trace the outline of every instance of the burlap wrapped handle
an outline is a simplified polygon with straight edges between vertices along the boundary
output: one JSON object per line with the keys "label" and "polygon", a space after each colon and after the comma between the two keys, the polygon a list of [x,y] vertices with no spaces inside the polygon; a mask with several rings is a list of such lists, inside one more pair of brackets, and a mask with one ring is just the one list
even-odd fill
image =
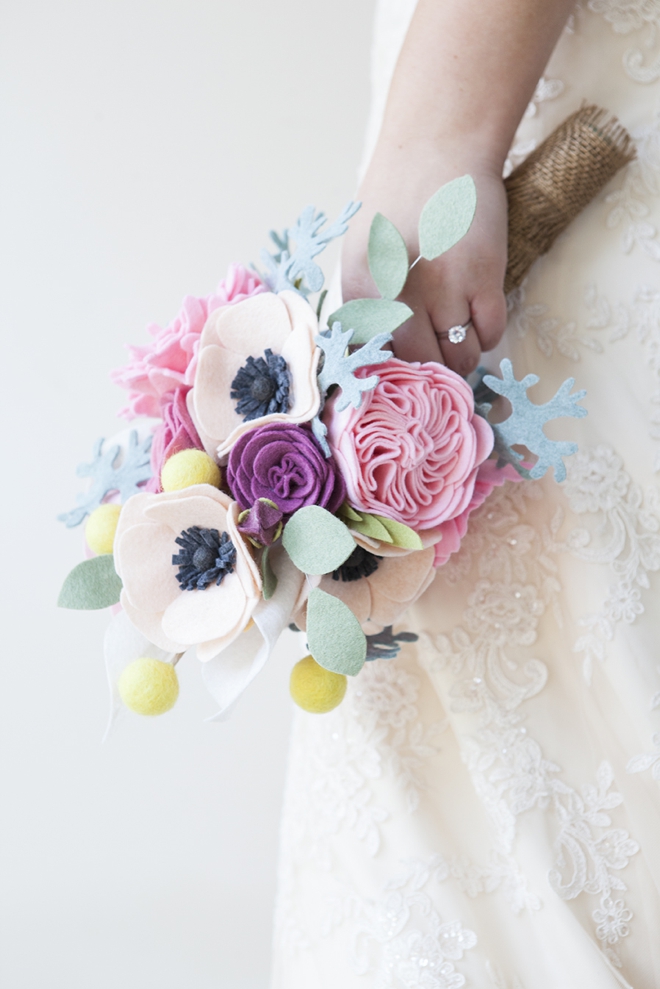
{"label": "burlap wrapped handle", "polygon": [[506,294],[519,286],[535,260],[549,249],[559,235],[618,171],[635,157],[634,143],[624,127],[604,110],[594,105],[587,105],[571,115],[505,180],[508,202],[508,258],[504,288]]}

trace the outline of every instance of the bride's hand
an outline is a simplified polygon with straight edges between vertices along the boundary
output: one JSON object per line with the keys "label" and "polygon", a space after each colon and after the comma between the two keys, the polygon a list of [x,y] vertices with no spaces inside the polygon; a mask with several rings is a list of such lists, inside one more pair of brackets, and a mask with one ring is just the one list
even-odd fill
{"label": "bride's hand", "polygon": [[[345,240],[342,263],[344,300],[379,295],[368,270],[367,247],[370,224],[376,212],[380,212],[396,225],[407,244],[410,264],[419,256],[417,225],[423,205],[442,184],[463,174],[471,174],[477,186],[477,208],[475,218],[467,235],[444,255],[434,261],[420,260],[412,269],[400,297],[415,313],[394,335],[393,348],[396,356],[407,361],[438,361],[465,376],[477,367],[481,352],[492,349],[500,340],[506,325],[506,304],[503,291],[507,240],[507,206],[503,182],[494,169],[467,155],[434,154],[429,147],[400,146],[390,147],[382,144],[377,148],[359,193],[364,205],[352,222]],[[446,334],[450,327],[466,323],[471,320],[464,343],[452,344]]]}

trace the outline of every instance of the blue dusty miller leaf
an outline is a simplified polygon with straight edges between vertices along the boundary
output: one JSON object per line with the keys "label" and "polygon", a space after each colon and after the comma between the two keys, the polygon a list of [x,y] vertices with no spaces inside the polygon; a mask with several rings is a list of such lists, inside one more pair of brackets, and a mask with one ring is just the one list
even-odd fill
{"label": "blue dusty miller leaf", "polygon": [[373,661],[377,659],[391,659],[396,657],[400,651],[402,643],[418,641],[419,636],[411,632],[401,632],[393,635],[393,626],[386,626],[381,632],[367,636],[367,648],[366,661]]}
{"label": "blue dusty miller leaf", "polygon": [[307,606],[306,634],[310,652],[317,663],[327,669],[337,673],[354,676],[360,672],[366,659],[367,645],[366,637],[357,619],[343,601],[315,587],[309,594]]}
{"label": "blue dusty miller leaf", "polygon": [[[529,472],[529,477],[536,480],[544,475],[549,467],[553,467],[556,481],[561,482],[566,478],[566,468],[562,458],[577,452],[577,444],[573,442],[550,440],[543,431],[544,424],[556,418],[565,417],[581,418],[588,414],[587,409],[577,404],[587,393],[583,390],[570,395],[575,380],[569,377],[560,387],[553,398],[545,404],[537,405],[531,402],[527,396],[527,390],[539,381],[538,375],[528,374],[519,382],[514,377],[511,361],[503,358],[500,365],[502,379],[489,375],[484,376],[483,381],[486,386],[508,399],[512,407],[511,415],[503,422],[492,426],[496,436],[509,448],[517,444],[526,446],[539,459]],[[513,451],[509,451],[519,462],[523,457]]]}
{"label": "blue dusty miller leaf", "polygon": [[376,387],[379,379],[377,375],[372,375],[366,378],[356,378],[354,373],[358,368],[381,363],[392,357],[392,353],[379,349],[391,340],[391,334],[379,334],[362,347],[348,355],[347,349],[353,338],[353,329],[342,332],[341,323],[335,322],[330,330],[316,337],[316,344],[323,350],[325,357],[322,370],[319,375],[319,386],[325,393],[335,383],[343,391],[337,402],[336,410],[341,411],[351,404],[357,409],[361,406],[363,392],[371,390]]}
{"label": "blue dusty miller leaf", "polygon": [[386,299],[360,299],[348,302],[330,315],[327,322],[331,326],[337,321],[353,330],[352,345],[359,345],[367,343],[376,336],[383,333],[391,334],[408,319],[413,315],[413,310],[403,303]]}
{"label": "blue dusty miller leaf", "polygon": [[342,565],[355,549],[355,542],[346,526],[337,518],[321,506],[306,506],[295,512],[285,526],[282,536],[282,543],[294,565],[305,574],[321,575],[333,572]]}
{"label": "blue dusty miller leaf", "polygon": [[350,201],[335,222],[322,230],[327,218],[323,212],[316,213],[315,206],[309,206],[304,209],[294,226],[285,230],[282,236],[271,230],[270,236],[276,248],[273,254],[263,249],[260,256],[267,269],[264,279],[269,288],[275,293],[287,290],[297,291],[305,297],[322,288],[324,280],[323,272],[313,259],[324,250],[331,241],[343,235],[347,229],[348,220],[359,210],[361,203]]}
{"label": "blue dusty miller leaf", "polygon": [[379,213],[375,214],[371,225],[368,244],[368,262],[371,274],[380,294],[386,299],[394,300],[403,289],[409,270],[408,252],[403,237],[392,222]]}
{"label": "blue dusty miller leaf", "polygon": [[476,188],[471,175],[464,175],[442,186],[429,200],[425,205],[420,216],[419,228],[420,255],[428,260],[432,260],[443,254],[463,238],[470,228],[476,209]]}
{"label": "blue dusty miller leaf", "polygon": [[327,428],[317,414],[311,422],[312,433],[321,447],[326,458],[330,458],[331,454],[330,448],[326,438],[327,434]]}
{"label": "blue dusty miller leaf", "polygon": [[63,521],[67,527],[77,526],[89,514],[101,504],[108,493],[118,491],[121,504],[140,491],[139,485],[148,480],[152,475],[150,460],[150,451],[153,437],[149,435],[139,443],[137,431],[131,430],[128,445],[123,454],[119,444],[114,444],[103,450],[104,439],[100,438],[94,445],[92,462],[79,465],[76,471],[77,477],[92,477],[92,483],[88,491],[78,496],[79,507],[58,516],[58,520]]}
{"label": "blue dusty miller leaf", "polygon": [[113,554],[107,554],[83,561],[72,570],[64,581],[58,600],[58,607],[80,610],[96,610],[109,607],[119,602],[122,583],[114,568]]}

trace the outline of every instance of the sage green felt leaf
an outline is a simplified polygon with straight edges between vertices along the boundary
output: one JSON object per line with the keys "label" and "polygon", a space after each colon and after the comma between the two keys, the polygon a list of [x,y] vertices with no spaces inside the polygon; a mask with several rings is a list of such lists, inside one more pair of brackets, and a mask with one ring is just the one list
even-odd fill
{"label": "sage green felt leaf", "polygon": [[348,302],[329,316],[328,323],[330,327],[336,322],[340,322],[343,327],[355,330],[351,339],[351,344],[364,344],[380,333],[391,333],[413,315],[413,311],[405,304],[387,299],[359,299]]}
{"label": "sage green felt leaf", "polygon": [[334,672],[354,676],[358,674],[365,662],[367,649],[367,640],[356,617],[341,600],[315,587],[309,594],[307,606],[306,631],[309,650],[318,664]]}
{"label": "sage green felt leaf", "polygon": [[470,228],[476,209],[476,187],[471,175],[465,175],[442,186],[428,201],[423,208],[419,222],[420,255],[426,259],[431,260],[443,254],[463,238]]}
{"label": "sage green felt leaf", "polygon": [[341,517],[349,520],[360,521],[362,517],[359,513],[354,510],[346,501],[339,509],[338,513]]}
{"label": "sage green felt leaf", "polygon": [[351,521],[350,527],[361,534],[368,537],[392,544],[394,541],[388,530],[376,516],[364,513],[360,521]]}
{"label": "sage green felt leaf", "polygon": [[413,550],[420,550],[424,548],[420,537],[409,527],[399,522],[377,515],[373,516],[387,531],[391,538],[390,540],[395,546]]}
{"label": "sage green felt leaf", "polygon": [[368,244],[368,261],[371,274],[378,290],[384,298],[394,300],[403,289],[409,270],[409,263],[407,249],[403,238],[393,223],[381,214],[376,212],[371,225]]}
{"label": "sage green felt leaf", "polygon": [[72,570],[64,581],[57,603],[59,607],[82,610],[97,610],[118,604],[123,583],[115,571],[112,554],[105,554],[83,561]]}
{"label": "sage green felt leaf", "polygon": [[266,547],[262,553],[261,562],[262,586],[262,591],[264,600],[269,600],[275,592],[278,581],[270,563],[269,552],[269,547]]}
{"label": "sage green felt leaf", "polygon": [[282,542],[294,565],[305,574],[320,575],[329,573],[340,567],[355,549],[354,539],[342,521],[320,506],[308,506],[300,509],[293,515],[284,528]]}

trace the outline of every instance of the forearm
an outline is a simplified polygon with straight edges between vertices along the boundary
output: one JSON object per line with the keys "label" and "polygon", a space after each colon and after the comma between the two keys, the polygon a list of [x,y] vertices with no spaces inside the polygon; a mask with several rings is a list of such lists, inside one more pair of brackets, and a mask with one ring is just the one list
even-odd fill
{"label": "forearm", "polygon": [[573,6],[575,0],[419,0],[393,77],[379,144],[405,151],[411,145],[450,152],[453,146],[460,145],[494,168],[501,168],[519,122]]}

